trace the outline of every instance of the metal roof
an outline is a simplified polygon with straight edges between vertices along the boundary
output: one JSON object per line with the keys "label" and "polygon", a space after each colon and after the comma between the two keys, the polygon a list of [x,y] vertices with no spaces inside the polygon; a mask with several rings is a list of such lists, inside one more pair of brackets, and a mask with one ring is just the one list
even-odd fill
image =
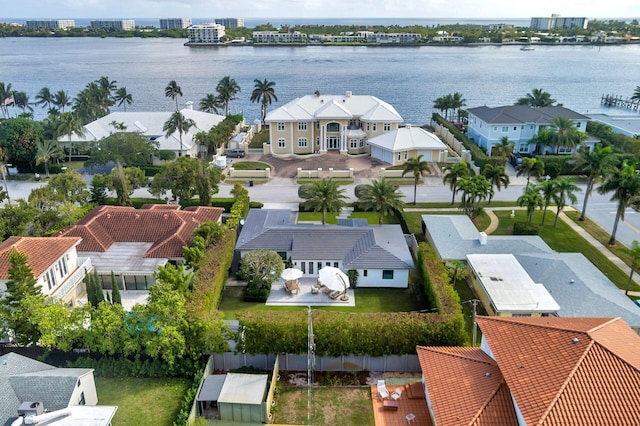
{"label": "metal roof", "polygon": [[224,384],[227,376],[226,374],[222,374],[218,375],[210,375],[206,377],[204,381],[201,389],[199,395],[198,393],[197,401],[218,401]]}
{"label": "metal roof", "polygon": [[260,374],[228,373],[221,390],[218,400],[219,403],[227,403],[244,404],[259,405],[264,402],[267,389],[268,375],[264,374]]}

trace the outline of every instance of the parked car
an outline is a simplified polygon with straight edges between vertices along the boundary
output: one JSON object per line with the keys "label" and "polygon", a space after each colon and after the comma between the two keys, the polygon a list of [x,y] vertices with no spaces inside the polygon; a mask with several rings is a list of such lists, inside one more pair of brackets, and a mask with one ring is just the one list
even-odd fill
{"label": "parked car", "polygon": [[515,167],[521,164],[523,156],[519,153],[513,153],[513,154],[510,159],[510,163]]}
{"label": "parked car", "polygon": [[224,151],[224,155],[228,157],[235,158],[241,158],[245,157],[245,152],[244,150],[239,148],[234,148],[236,149],[228,149]]}

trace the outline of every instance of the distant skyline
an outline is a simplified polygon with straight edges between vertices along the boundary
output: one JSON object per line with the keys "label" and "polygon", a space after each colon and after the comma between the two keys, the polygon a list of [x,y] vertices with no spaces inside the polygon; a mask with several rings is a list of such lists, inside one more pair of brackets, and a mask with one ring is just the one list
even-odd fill
{"label": "distant skyline", "polygon": [[511,0],[460,0],[456,1],[434,0],[244,0],[224,2],[216,2],[209,0],[5,0],[0,14],[2,18],[31,19],[63,19],[110,18],[119,19],[180,17],[203,18],[241,17],[246,18],[408,18],[473,18],[477,19],[546,17],[554,13],[568,17],[607,18],[630,19],[640,17],[640,2],[636,0],[567,0],[560,2],[556,0],[539,0],[535,2],[519,2]]}

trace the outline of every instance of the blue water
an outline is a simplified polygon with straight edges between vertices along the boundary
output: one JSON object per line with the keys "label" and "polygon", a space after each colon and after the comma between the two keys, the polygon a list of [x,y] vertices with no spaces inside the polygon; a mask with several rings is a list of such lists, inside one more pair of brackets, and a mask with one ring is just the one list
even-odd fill
{"label": "blue water", "polygon": [[[164,96],[164,87],[174,78],[183,90],[182,103],[191,100],[197,103],[206,93],[213,93],[219,80],[228,74],[237,81],[242,90],[231,104],[232,112],[243,112],[248,122],[260,117],[260,106],[249,101],[255,78],[273,80],[279,101],[269,108],[279,106],[294,98],[319,91],[326,94],[341,94],[349,90],[356,94],[372,94],[394,105],[407,123],[421,124],[428,121],[435,98],[456,91],[463,93],[468,107],[512,104],[534,88],[542,88],[567,107],[582,113],[604,112],[599,100],[603,94],[631,95],[638,84],[638,70],[640,66],[640,45],[595,47],[587,46],[537,46],[535,51],[520,51],[518,46],[445,47],[424,46],[420,47],[311,46],[305,47],[208,47],[190,48],[183,46],[184,40],[168,39],[62,38],[0,38],[0,81],[11,83],[14,90],[26,91],[32,101],[43,85],[54,91],[64,89],[73,97],[89,82],[105,75],[132,93],[134,102],[127,110],[152,111],[172,109],[174,102]],[[36,118],[42,118],[45,112],[36,106]],[[607,109],[612,114],[620,110]]]}

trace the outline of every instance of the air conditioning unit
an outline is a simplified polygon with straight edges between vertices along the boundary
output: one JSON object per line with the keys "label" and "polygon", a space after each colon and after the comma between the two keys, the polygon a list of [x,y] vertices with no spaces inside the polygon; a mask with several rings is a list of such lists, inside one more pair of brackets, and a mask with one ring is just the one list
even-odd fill
{"label": "air conditioning unit", "polygon": [[18,416],[36,416],[40,415],[44,413],[44,407],[43,402],[39,401],[26,401],[21,403],[18,409]]}

